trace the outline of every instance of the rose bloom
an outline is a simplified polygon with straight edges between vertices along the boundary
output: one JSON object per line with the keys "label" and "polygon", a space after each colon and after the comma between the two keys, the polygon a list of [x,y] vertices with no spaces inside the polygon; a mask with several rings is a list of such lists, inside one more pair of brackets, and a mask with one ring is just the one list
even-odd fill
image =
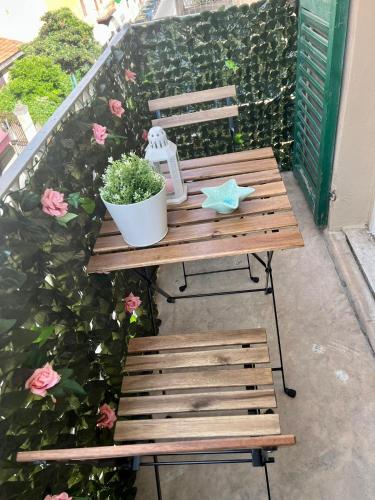
{"label": "rose bloom", "polygon": [[36,369],[33,374],[29,377],[25,383],[25,388],[29,390],[34,394],[44,397],[47,395],[47,390],[53,387],[60,381],[61,377],[56,371],[54,371],[50,364],[46,363],[44,367]]}
{"label": "rose bloom", "polygon": [[64,194],[49,188],[47,188],[44,192],[41,198],[42,209],[46,214],[57,217],[61,217],[65,215],[68,211],[68,204],[64,200]]}
{"label": "rose bloom", "polygon": [[134,296],[131,292],[124,300],[124,306],[126,311],[130,313],[133,313],[142,303],[139,297],[138,296]]}
{"label": "rose bloom", "polygon": [[102,428],[106,428],[111,429],[116,421],[117,419],[115,412],[108,404],[103,404],[99,409],[99,411],[101,415],[97,422],[97,427]]}
{"label": "rose bloom", "polygon": [[106,139],[108,135],[106,127],[96,123],[93,123],[92,128],[93,135],[96,142],[101,145],[104,145]]}
{"label": "rose bloom", "polygon": [[72,500],[72,496],[71,498],[66,492],[63,492],[57,495],[49,495],[45,496],[44,500]]}
{"label": "rose bloom", "polygon": [[108,103],[109,107],[110,110],[112,114],[120,118],[121,118],[125,111],[120,101],[115,99],[110,99]]}
{"label": "rose bloom", "polygon": [[142,136],[142,138],[145,142],[148,141],[148,131],[145,129],[143,129]]}
{"label": "rose bloom", "polygon": [[125,79],[126,81],[135,83],[136,81],[136,73],[128,69],[126,69],[125,72]]}

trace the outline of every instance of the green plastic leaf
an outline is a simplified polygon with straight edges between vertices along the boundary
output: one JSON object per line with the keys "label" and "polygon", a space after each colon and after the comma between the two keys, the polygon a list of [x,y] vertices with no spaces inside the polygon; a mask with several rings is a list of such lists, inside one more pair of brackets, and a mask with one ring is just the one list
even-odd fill
{"label": "green plastic leaf", "polygon": [[0,319],[0,334],[3,334],[8,332],[15,324],[17,320],[15,319]]}
{"label": "green plastic leaf", "polygon": [[244,145],[244,141],[243,138],[242,133],[236,133],[234,136],[234,142],[239,145]]}
{"label": "green plastic leaf", "polygon": [[74,380],[70,379],[62,379],[60,383],[61,385],[67,392],[71,392],[77,395],[85,396],[86,392],[79,383]]}
{"label": "green plastic leaf", "polygon": [[131,315],[130,319],[130,323],[136,323],[137,321],[137,316],[133,314],[134,315]]}
{"label": "green plastic leaf", "polygon": [[79,192],[74,192],[76,193],[70,193],[67,199],[68,203],[74,207],[74,208],[78,208],[80,203],[81,198]]}
{"label": "green plastic leaf", "polygon": [[25,212],[30,211],[39,206],[41,202],[41,198],[40,194],[35,193],[31,192],[24,192],[22,198],[21,202],[22,208]]}
{"label": "green plastic leaf", "polygon": [[52,388],[48,389],[48,394],[50,394],[52,396],[61,398],[62,397],[66,394],[61,386],[62,385],[57,385]]}
{"label": "green plastic leaf", "polygon": [[85,212],[90,215],[94,212],[95,208],[95,202],[93,199],[85,197],[81,197],[80,200],[81,205]]}
{"label": "green plastic leaf", "polygon": [[41,332],[37,339],[33,342],[40,345],[41,346],[43,346],[52,335],[54,335],[55,331],[55,327],[53,326],[50,326],[42,328],[41,327],[40,332]]}
{"label": "green plastic leaf", "polygon": [[225,61],[225,64],[226,68],[235,73],[239,70],[239,67],[237,63],[230,59],[229,59]]}
{"label": "green plastic leaf", "polygon": [[6,289],[8,293],[14,290],[14,289],[18,289],[22,287],[25,283],[27,279],[27,275],[24,273],[14,269],[4,267],[4,268],[0,269],[0,283],[2,289]]}
{"label": "green plastic leaf", "polygon": [[74,373],[73,369],[67,368],[62,368],[57,369],[58,373],[63,377],[67,379],[72,376],[73,372]]}
{"label": "green plastic leaf", "polygon": [[74,219],[78,217],[78,215],[74,213],[69,213],[68,211],[68,213],[61,217],[56,217],[56,222],[64,227],[67,227],[67,223]]}

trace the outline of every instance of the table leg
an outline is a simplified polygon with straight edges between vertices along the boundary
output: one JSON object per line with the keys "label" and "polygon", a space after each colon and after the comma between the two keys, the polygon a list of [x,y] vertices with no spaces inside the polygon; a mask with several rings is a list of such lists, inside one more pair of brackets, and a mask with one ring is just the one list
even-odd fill
{"label": "table leg", "polygon": [[149,282],[152,282],[152,272],[150,276],[147,269],[146,275],[147,277],[146,285],[147,283],[147,295],[148,301],[149,313],[151,321],[153,333],[155,337],[158,333],[157,327],[154,314],[153,305],[153,300],[152,289],[150,285],[149,286]]}
{"label": "table leg", "polygon": [[133,272],[138,275],[141,279],[145,281],[148,287],[149,288],[160,294],[166,298],[168,303],[174,303],[175,301],[175,297],[173,297],[166,292],[161,288],[153,281],[152,280],[152,272],[150,275],[150,268],[143,268],[143,270],[137,269],[133,269]]}
{"label": "table leg", "polygon": [[186,263],[182,262],[182,266],[184,278],[184,284],[179,287],[180,292],[184,292],[186,290],[187,286],[187,276],[186,271],[185,264]]}
{"label": "table leg", "polygon": [[215,292],[199,294],[195,294],[176,296],[171,296],[154,282],[152,272],[150,268],[136,269],[132,270],[147,284],[150,308],[150,312],[153,324],[154,332],[156,332],[155,322],[151,305],[152,296],[151,292],[152,290],[159,293],[166,298],[168,303],[174,303],[177,299],[200,298],[216,296],[228,295],[262,291],[266,294],[272,294],[272,300],[277,339],[280,362],[280,366],[271,369],[274,371],[281,371],[284,393],[293,398],[296,396],[296,390],[286,387],[283,363],[280,335],[278,318],[276,302],[274,286],[272,270],[272,265],[273,251],[267,252],[267,261],[265,261],[256,254],[252,254],[264,268],[266,273],[266,284],[264,288],[257,288],[242,290],[238,290],[219,292]]}
{"label": "table leg", "polygon": [[249,274],[250,280],[256,283],[260,282],[259,281],[259,277],[256,277],[252,275],[250,260],[250,258],[249,254],[245,254],[247,255],[247,260],[248,264]]}
{"label": "table leg", "polygon": [[197,276],[209,274],[215,274],[225,272],[230,272],[242,270],[248,270],[250,279],[252,281],[255,283],[259,283],[259,278],[252,275],[250,260],[249,254],[247,254],[247,265],[245,268],[244,266],[233,268],[227,268],[218,270],[206,271],[191,273],[186,273],[186,267],[184,262],[182,262],[182,267],[184,280],[184,284],[179,287],[179,292],[184,292],[187,287],[187,278]]}
{"label": "table leg", "polygon": [[[267,285],[269,276],[270,286],[269,288],[266,286],[267,293],[271,293],[272,295],[273,310],[277,336],[278,347],[280,362],[280,367],[272,368],[273,371],[281,371],[284,393],[293,399],[296,395],[296,391],[293,389],[287,387],[285,381],[282,352],[279,326],[274,286],[272,270],[272,262],[273,252],[267,252],[267,265],[266,269],[267,275]],[[270,290],[270,292],[267,291]]]}

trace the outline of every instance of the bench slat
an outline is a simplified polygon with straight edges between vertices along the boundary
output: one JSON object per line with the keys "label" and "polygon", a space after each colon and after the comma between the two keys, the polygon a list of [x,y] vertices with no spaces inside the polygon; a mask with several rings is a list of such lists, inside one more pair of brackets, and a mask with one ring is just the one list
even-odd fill
{"label": "bench slat", "polygon": [[136,375],[124,377],[122,385],[122,393],[128,393],[145,392],[169,390],[209,388],[250,386],[269,385],[273,383],[271,368],[249,368],[247,369],[218,370],[194,371],[183,373],[172,373],[153,375]]}
{"label": "bench slat", "polygon": [[267,341],[266,330],[262,328],[257,329],[229,330],[208,331],[206,332],[190,332],[178,334],[164,335],[149,337],[142,337],[130,339],[128,349],[128,353],[145,352],[160,351],[164,350],[193,348],[204,347],[212,347],[236,345],[242,345],[263,343]]}
{"label": "bench slat", "polygon": [[282,195],[280,196],[266,199],[248,200],[242,201],[239,207],[235,212],[228,214],[222,214],[216,213],[211,209],[180,210],[168,212],[168,225],[180,225],[208,221],[214,219],[218,220],[232,218],[245,215],[253,215],[264,212],[271,212],[291,209],[291,205],[286,195]]}
{"label": "bench slat", "polygon": [[178,413],[185,412],[216,411],[272,408],[276,407],[276,401],[274,389],[268,389],[266,390],[242,390],[219,392],[184,394],[171,394],[159,396],[127,397],[120,398],[118,413],[119,416],[149,415],[161,413]]}
{"label": "bench slat", "polygon": [[149,110],[152,112],[170,108],[179,107],[222,99],[236,96],[236,90],[235,85],[226,86],[188,93],[179,94],[162,98],[153,99],[148,101]]}
{"label": "bench slat", "polygon": [[163,439],[207,438],[245,436],[260,436],[280,434],[279,414],[263,414],[261,415],[251,415],[204,417],[138,420],[117,421],[114,437],[115,441],[120,441],[124,440],[129,441]]}
{"label": "bench slat", "polygon": [[230,349],[214,350],[199,352],[171,353],[150,355],[128,356],[126,361],[125,370],[129,372],[140,371],[195,367],[216,366],[224,366],[265,363],[269,363],[269,355],[267,345],[257,347],[249,348]]}
{"label": "bench slat", "polygon": [[217,165],[195,168],[181,171],[182,179],[186,181],[208,179],[244,173],[258,172],[268,170],[273,170],[278,168],[276,160],[273,158],[258,160],[233,163]]}
{"label": "bench slat", "polygon": [[[271,182],[264,184],[260,184],[258,185],[254,183],[252,185],[256,190],[248,198],[249,200],[262,198],[263,197],[269,197],[278,196],[286,193],[286,189],[284,184],[282,180],[275,182]],[[189,209],[195,209],[201,207],[202,203],[206,198],[206,196],[202,194],[198,194],[196,195],[189,195],[186,201],[178,205],[171,205],[168,207],[169,211],[173,211]]]}
{"label": "bench slat", "polygon": [[237,116],[238,116],[238,106],[233,105],[222,107],[177,115],[173,115],[169,117],[154,119],[152,121],[152,126],[159,126],[165,129],[169,128],[194,124],[211,121]]}
{"label": "bench slat", "polygon": [[257,160],[269,158],[274,158],[273,151],[271,147],[267,147],[265,148],[261,148],[237,152],[211,156],[207,157],[203,157],[185,160],[180,161],[180,166],[182,170],[184,170],[202,167],[209,166],[224,164],[235,162],[241,162],[249,160]]}
{"label": "bench slat", "polygon": [[255,184],[264,184],[269,182],[280,181],[281,177],[280,173],[278,169],[243,174],[239,174],[217,178],[191,182],[187,183],[187,188],[188,194],[199,194],[202,188],[218,186],[222,184],[231,179],[235,179],[239,186],[252,186]]}

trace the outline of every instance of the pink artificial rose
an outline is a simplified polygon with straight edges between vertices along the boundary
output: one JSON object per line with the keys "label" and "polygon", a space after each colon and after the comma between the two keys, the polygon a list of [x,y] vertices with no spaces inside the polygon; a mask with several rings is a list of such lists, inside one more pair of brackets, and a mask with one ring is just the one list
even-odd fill
{"label": "pink artificial rose", "polygon": [[63,492],[57,495],[49,495],[45,496],[44,500],[72,500],[72,496],[71,498],[66,492]]}
{"label": "pink artificial rose", "polygon": [[44,192],[41,198],[42,209],[46,214],[57,217],[61,217],[65,215],[68,211],[68,204],[64,200],[64,194],[49,188],[47,188]]}
{"label": "pink artificial rose", "polygon": [[125,72],[125,79],[126,81],[135,83],[136,81],[136,73],[128,69],[126,69]]}
{"label": "pink artificial rose", "polygon": [[47,395],[47,389],[51,388],[57,384],[60,381],[61,377],[57,372],[53,370],[52,366],[47,362],[44,367],[36,369],[33,374],[29,377],[25,383],[25,388],[29,390],[34,394],[44,397]]}
{"label": "pink artificial rose", "polygon": [[146,143],[148,140],[148,131],[145,129],[144,128],[142,134],[142,138]]}
{"label": "pink artificial rose", "polygon": [[120,101],[115,99],[110,99],[108,103],[109,107],[110,110],[112,114],[120,118],[121,118],[125,111]]}
{"label": "pink artificial rose", "polygon": [[99,409],[101,416],[98,420],[97,423],[97,427],[102,428],[106,428],[111,429],[116,421],[117,419],[116,415],[113,409],[107,404],[103,404]]}
{"label": "pink artificial rose", "polygon": [[167,178],[166,181],[166,189],[167,193],[173,193],[174,191],[174,187],[173,180],[171,178]]}
{"label": "pink artificial rose", "polygon": [[139,297],[133,295],[135,294],[131,293],[124,300],[124,306],[126,311],[130,313],[133,313],[142,303]]}
{"label": "pink artificial rose", "polygon": [[92,128],[93,135],[96,142],[101,145],[104,145],[106,139],[108,135],[107,130],[107,128],[96,123],[93,123]]}

